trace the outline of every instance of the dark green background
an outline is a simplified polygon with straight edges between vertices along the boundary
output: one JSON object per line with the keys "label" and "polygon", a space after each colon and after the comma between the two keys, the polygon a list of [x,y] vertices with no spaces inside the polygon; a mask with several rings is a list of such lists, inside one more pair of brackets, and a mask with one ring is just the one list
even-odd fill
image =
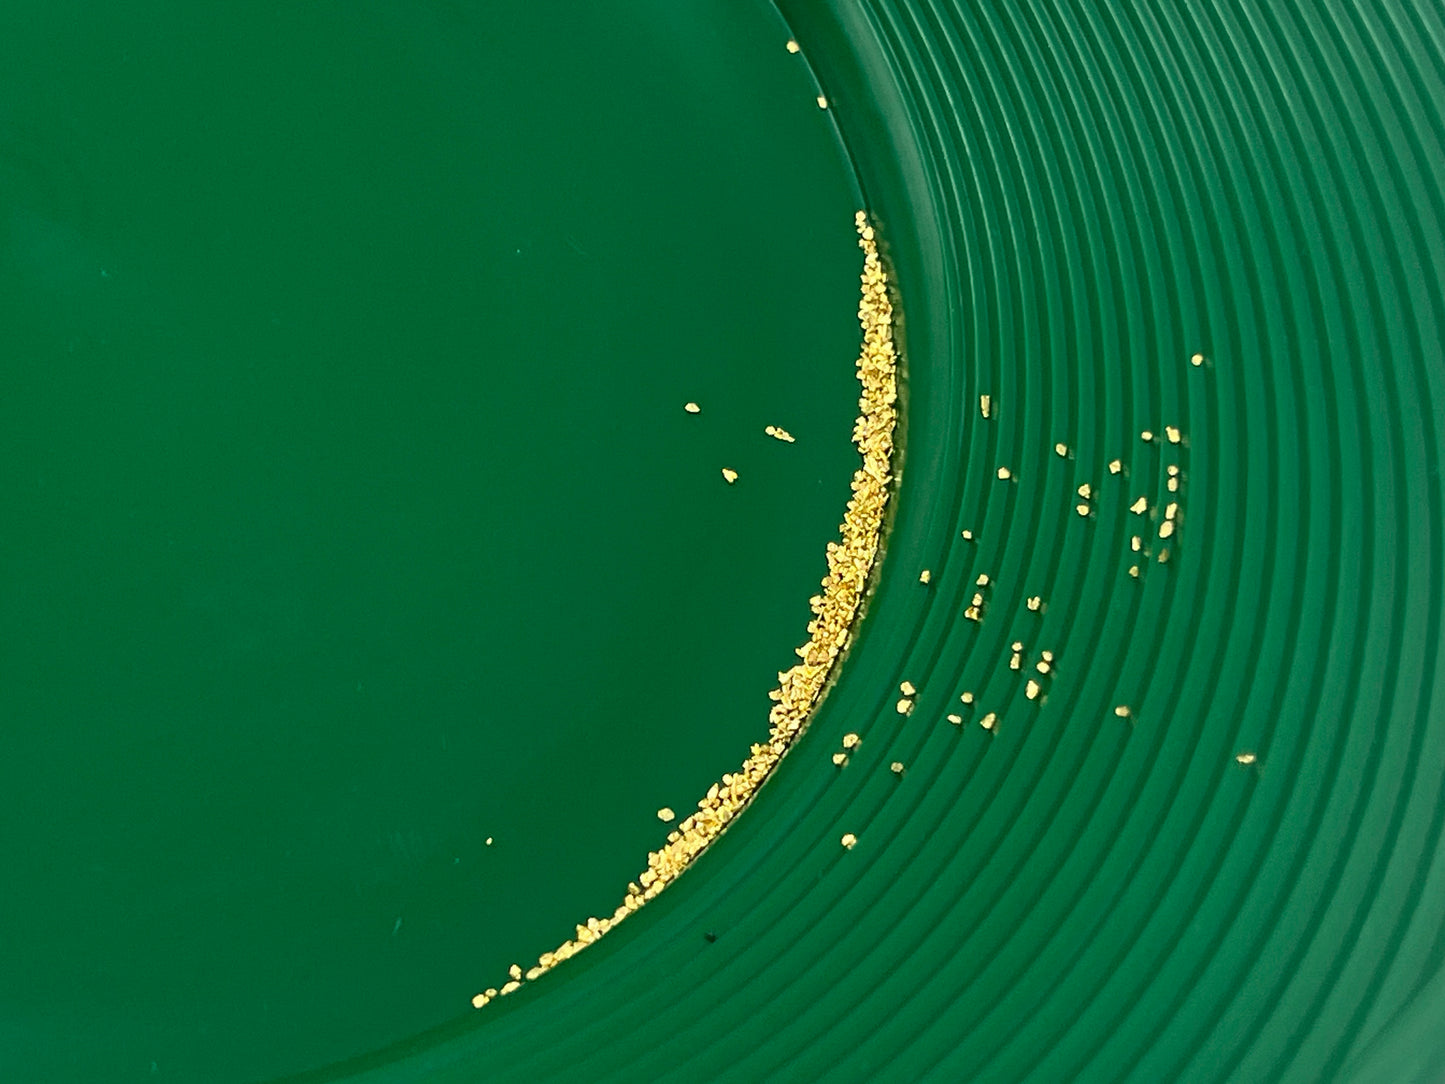
{"label": "dark green background", "polygon": [[[766,731],[767,691],[801,639],[853,465],[857,274],[852,177],[804,67],[781,50],[781,23],[764,5],[679,11],[658,2],[596,8],[566,4],[157,4],[9,4],[0,15],[0,728],[0,1076],[9,1081],[255,1080],[361,1053],[472,1012],[468,999],[614,907],[663,834],[658,807],[686,809]],[[764,436],[768,423],[792,430],[794,446]]]}

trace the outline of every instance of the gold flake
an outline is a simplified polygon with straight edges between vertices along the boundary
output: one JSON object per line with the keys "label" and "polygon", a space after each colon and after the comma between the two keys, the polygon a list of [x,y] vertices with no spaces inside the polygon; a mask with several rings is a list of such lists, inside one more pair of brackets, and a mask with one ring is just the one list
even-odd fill
{"label": "gold flake", "polygon": [[906,716],[912,713],[914,705],[913,700],[906,697],[900,699],[896,705],[896,710],[898,714]]}
{"label": "gold flake", "polygon": [[841,838],[841,845],[845,848],[850,850],[857,844],[857,838],[855,834],[851,833],[846,833]]}
{"label": "gold flake", "polygon": [[1055,444],[1055,452],[1060,457],[1067,457],[1069,453],[1069,450],[1067,445],[1061,442]]}
{"label": "gold flake", "polygon": [[993,711],[983,716],[979,721],[981,727],[986,730],[991,731],[995,728],[997,721],[997,715]]}
{"label": "gold flake", "polygon": [[1238,763],[1242,765],[1250,765],[1256,762],[1256,754],[1249,752],[1241,752],[1234,757]]}
{"label": "gold flake", "polygon": [[796,40],[788,40],[786,47],[788,52],[796,54],[800,51],[800,46]]}
{"label": "gold flake", "polygon": [[820,95],[816,98],[819,109],[826,109],[828,105],[827,97]]}
{"label": "gold flake", "polygon": [[965,704],[972,704],[974,701],[974,694],[970,691],[964,691],[960,697],[960,701]]}
{"label": "gold flake", "polygon": [[514,964],[509,967],[509,975],[514,980],[519,980],[524,976],[521,968],[519,964]]}
{"label": "gold flake", "polygon": [[852,750],[857,748],[861,743],[861,737],[856,733],[851,732],[844,735],[842,742],[844,750]]}
{"label": "gold flake", "polygon": [[472,998],[471,1002],[474,1008],[481,1009],[491,1000],[488,996],[482,993],[478,993]]}
{"label": "gold flake", "polygon": [[1202,366],[1205,362],[1205,358],[1203,354],[1199,353],[1195,353],[1191,358],[1191,364],[1196,367]]}
{"label": "gold flake", "polygon": [[659,820],[665,823],[671,823],[675,818],[675,812],[669,807],[662,807],[657,812],[657,816]]}
{"label": "gold flake", "polygon": [[976,586],[985,587],[990,584],[990,577],[986,574],[980,574],[976,580]]}
{"label": "gold flake", "polygon": [[1118,475],[1122,470],[1122,461],[1116,458],[1116,459],[1110,461],[1108,465],[1109,474]]}
{"label": "gold flake", "polygon": [[501,996],[507,996],[519,989],[522,984],[520,980],[513,980],[502,986],[499,992]]}
{"label": "gold flake", "polygon": [[1050,673],[1052,668],[1051,662],[1047,660],[1042,659],[1034,665],[1036,671],[1042,674],[1046,675]]}
{"label": "gold flake", "polygon": [[1181,432],[1177,426],[1165,426],[1166,437],[1170,443],[1179,444],[1181,440]]}
{"label": "gold flake", "polygon": [[795,439],[791,433],[781,427],[770,425],[765,427],[765,434],[774,438],[779,441],[789,443],[795,443]]}
{"label": "gold flake", "polygon": [[890,769],[894,774],[899,775],[903,774],[904,770],[905,770],[904,765],[901,761],[895,761],[890,764]]}
{"label": "gold flake", "polygon": [[1037,699],[1041,687],[1037,681],[1031,679],[1027,681],[1025,691],[1027,699],[1032,700]]}
{"label": "gold flake", "polygon": [[955,726],[960,725],[963,721],[962,716],[955,714],[949,714],[947,717],[947,721]]}
{"label": "gold flake", "polygon": [[1158,563],[1165,564],[1163,563],[1168,563],[1170,556],[1170,551],[1166,548],[1161,550],[1158,556]]}
{"label": "gold flake", "polygon": [[1135,578],[1139,578],[1139,567],[1136,563],[1135,565],[1131,565],[1128,571],[1130,576]]}
{"label": "gold flake", "polygon": [[900,685],[900,692],[906,696],[913,697],[916,693],[916,687],[909,681],[905,680]]}
{"label": "gold flake", "polygon": [[1177,502],[1171,502],[1166,506],[1165,515],[1165,520],[1173,520],[1177,517],[1178,506]]}
{"label": "gold flake", "polygon": [[834,765],[841,767],[845,766],[848,762],[848,758],[846,754],[842,752],[837,752],[832,755],[832,761]]}
{"label": "gold flake", "polygon": [[485,844],[487,846],[491,846],[493,843],[493,837],[488,836],[490,837],[486,837]]}
{"label": "gold flake", "polygon": [[695,402],[689,402],[685,403],[684,410],[691,414],[697,414],[701,412],[700,406]]}
{"label": "gold flake", "polygon": [[730,485],[734,484],[738,477],[738,472],[729,468],[723,468],[721,472],[724,479]]}
{"label": "gold flake", "polygon": [[931,580],[931,570],[925,569],[920,572],[919,581],[922,584],[929,584]]}
{"label": "gold flake", "polygon": [[991,396],[987,394],[983,394],[979,396],[980,413],[983,418],[988,419],[991,414]]}
{"label": "gold flake", "polygon": [[1026,606],[1028,610],[1036,612],[1040,611],[1042,607],[1042,597],[1036,595],[1028,598],[1026,602]]}
{"label": "gold flake", "polygon": [[1180,469],[1177,465],[1171,464],[1167,466],[1166,471],[1167,475],[1171,477],[1177,477],[1180,473]]}
{"label": "gold flake", "polygon": [[1143,514],[1147,509],[1148,503],[1146,497],[1140,495],[1129,507],[1130,512],[1137,514]]}
{"label": "gold flake", "polygon": [[1166,539],[1173,535],[1175,528],[1175,524],[1173,520],[1167,520],[1160,524],[1158,534],[1161,539]]}
{"label": "gold flake", "polygon": [[1088,482],[1080,485],[1077,489],[1078,496],[1087,500],[1091,498],[1092,494],[1092,487]]}
{"label": "gold flake", "polygon": [[967,541],[972,541],[974,537],[973,532],[965,528],[961,533],[962,538]]}
{"label": "gold flake", "polygon": [[1142,541],[1141,536],[1137,535],[1131,536],[1131,549],[1135,552],[1140,552],[1142,545]]}
{"label": "gold flake", "polygon": [[1076,511],[1079,516],[1087,518],[1090,514],[1090,506],[1086,503],[1080,503],[1076,505]]}
{"label": "gold flake", "polygon": [[1152,442],[1154,438],[1153,432],[1149,430],[1142,430],[1140,436],[1141,440],[1147,443]]}
{"label": "gold flake", "polygon": [[1177,492],[1179,488],[1179,478],[1172,476],[1166,480],[1166,488],[1171,492]]}
{"label": "gold flake", "polygon": [[1117,717],[1126,718],[1130,717],[1132,713],[1130,708],[1126,705],[1119,705],[1114,708],[1114,713]]}
{"label": "gold flake", "polygon": [[1008,467],[999,467],[997,473],[998,480],[1010,480],[1012,477],[1012,473]]}

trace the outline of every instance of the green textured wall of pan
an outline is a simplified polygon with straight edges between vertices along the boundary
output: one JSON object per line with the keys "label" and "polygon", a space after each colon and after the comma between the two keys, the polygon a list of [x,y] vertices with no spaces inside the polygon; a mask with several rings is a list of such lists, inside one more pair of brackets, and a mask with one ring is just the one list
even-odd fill
{"label": "green textured wall of pan", "polygon": [[[1441,448],[1445,406],[1445,18],[1428,4],[1128,5],[790,0],[772,5],[363,4],[218,16],[154,2],[143,15],[20,4],[0,19],[0,373],[0,724],[5,727],[0,1062],[16,1080],[79,1080],[1437,1080],[1445,1067],[1445,745]],[[687,810],[768,735],[769,689],[802,640],[855,468],[859,207],[869,212],[890,277],[904,376],[892,515],[866,612],[813,720],[745,813],[676,884],[592,947],[475,1010],[468,1003],[617,905],[667,833],[657,809]]]}

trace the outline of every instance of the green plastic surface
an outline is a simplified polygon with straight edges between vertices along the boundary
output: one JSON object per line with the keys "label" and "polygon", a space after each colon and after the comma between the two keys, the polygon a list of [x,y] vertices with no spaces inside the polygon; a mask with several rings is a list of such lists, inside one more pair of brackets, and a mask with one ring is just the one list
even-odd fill
{"label": "green plastic surface", "polygon": [[[583,19],[558,8],[507,77],[471,86],[478,101],[635,46],[631,59],[672,56],[653,83],[611,88],[643,113],[686,100],[713,129],[660,120],[653,169],[684,162],[654,195],[688,209],[727,205],[674,272],[647,276],[699,305],[690,326],[654,293],[638,309],[643,339],[674,318],[670,350],[637,375],[629,422],[650,428],[638,453],[715,475],[733,427],[790,422],[763,393],[724,410],[703,457],[677,409],[700,377],[727,372],[739,385],[806,355],[796,384],[839,396],[835,414],[820,410],[809,529],[792,526],[795,475],[744,526],[788,540],[769,579],[714,601],[721,659],[706,695],[640,654],[638,679],[668,689],[654,732],[680,738],[659,755],[599,723],[594,750],[621,747],[645,763],[622,793],[663,772],[679,810],[766,732],[767,669],[786,665],[846,492],[856,255],[850,244],[851,165],[891,262],[907,371],[900,485],[877,590],[851,653],[811,729],[739,823],[676,886],[593,948],[481,1013],[450,1017],[451,1002],[486,984],[489,946],[461,898],[435,928],[432,961],[372,974],[396,908],[374,907],[379,934],[336,933],[336,958],[399,1001],[436,994],[435,1030],[377,1028],[385,1009],[363,998],[315,1003],[317,1031],[355,1040],[355,1058],[295,1079],[387,1083],[484,1080],[1431,1081],[1445,1074],[1445,744],[1441,450],[1445,405],[1445,17],[1427,3],[1161,5],[937,0],[785,0],[779,17],[764,5],[643,6]],[[523,966],[617,896],[659,834],[650,793],[614,824],[579,801],[549,831],[617,841],[579,885],[568,874],[512,914],[556,908],[510,943]],[[57,803],[12,798],[43,776],[15,759],[6,774],[5,867],[20,885],[86,859],[49,845],[47,811],[107,776],[56,771]],[[88,233],[39,236],[6,292],[33,291],[9,323],[47,332],[34,284],[108,259]],[[419,763],[395,811],[433,784],[453,802],[448,842],[486,835],[471,768]],[[773,463],[759,459],[734,490],[678,497],[636,533],[667,553]],[[129,1042],[114,979],[56,992],[99,1052]],[[34,989],[7,982],[0,1053],[71,1054],[58,1032],[37,1031]],[[712,249],[776,273],[741,308],[689,279]],[[447,55],[406,53],[396,72],[464,73],[471,39],[446,22],[423,35]],[[410,130],[405,154],[438,153],[426,176],[467,174],[464,130]],[[682,587],[643,589],[649,612],[619,616],[593,646],[648,633]],[[699,152],[738,116],[733,168],[755,168],[746,200]],[[395,718],[400,696],[370,724],[396,741],[373,759],[379,787],[420,730]],[[1042,700],[1029,700],[1009,657],[1055,652]],[[56,151],[54,189],[96,197],[91,166]],[[345,824],[312,846],[363,847],[400,816]],[[747,353],[782,329],[825,337],[818,352]],[[419,907],[441,890],[397,857],[384,864]],[[275,1036],[258,1026],[233,1051],[233,1068],[275,1053]],[[159,808],[181,760],[167,752],[168,775],[125,779]],[[79,321],[135,312],[91,287]],[[496,14],[496,5],[433,4],[427,19]],[[984,621],[961,620],[981,573],[991,577]],[[6,891],[8,960],[30,947]],[[486,730],[472,768],[506,780]],[[864,742],[841,773],[829,759],[850,730]],[[20,752],[54,745],[5,719]],[[667,242],[639,239],[634,267],[650,267]],[[211,1079],[158,1058],[154,1079]],[[422,16],[389,9],[388,43]],[[902,680],[920,690],[911,716],[894,711]],[[6,389],[6,432],[32,414]],[[1167,501],[1180,504],[1175,537],[1157,536]],[[16,680],[8,622],[2,677]],[[80,763],[100,727],[65,751]],[[285,724],[252,710],[272,742]],[[398,362],[388,389],[421,377]],[[320,32],[295,57],[326,53]],[[214,1032],[189,1047],[215,1058]],[[559,283],[557,314],[579,302]],[[1144,494],[1156,519],[1127,511]]]}

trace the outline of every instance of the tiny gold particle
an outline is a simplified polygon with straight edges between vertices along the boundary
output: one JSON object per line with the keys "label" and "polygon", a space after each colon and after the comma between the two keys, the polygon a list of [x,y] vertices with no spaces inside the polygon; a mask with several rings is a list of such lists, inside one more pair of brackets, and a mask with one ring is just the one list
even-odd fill
{"label": "tiny gold particle", "polygon": [[931,580],[931,570],[925,569],[920,572],[919,581],[922,584],[929,584]]}
{"label": "tiny gold particle", "polygon": [[904,764],[900,761],[894,761],[890,766],[890,770],[895,774],[900,775],[904,773]]}
{"label": "tiny gold particle", "polygon": [[855,845],[857,841],[856,835],[852,833],[846,833],[841,838],[841,845],[845,848],[851,850]]}
{"label": "tiny gold particle", "polygon": [[669,807],[662,807],[657,812],[657,816],[659,820],[668,823],[672,822],[675,818],[675,812]]}
{"label": "tiny gold particle", "polygon": [[788,52],[796,54],[800,51],[800,46],[796,40],[788,40],[786,47]]}
{"label": "tiny gold particle", "polygon": [[477,993],[471,1000],[472,1005],[479,1010],[484,1007],[489,1003],[490,999],[484,993]]}
{"label": "tiny gold particle", "polygon": [[820,95],[816,98],[819,109],[826,109],[828,105],[827,97]]}
{"label": "tiny gold particle", "polygon": [[956,714],[950,714],[946,716],[948,722],[956,726],[962,724],[963,720],[961,716]]}
{"label": "tiny gold particle", "polygon": [[857,748],[861,742],[860,736],[856,733],[851,732],[844,735],[842,742],[844,750],[852,750]]}
{"label": "tiny gold particle", "polygon": [[1122,461],[1119,459],[1113,459],[1108,465],[1109,473],[1117,475],[1122,471]]}
{"label": "tiny gold particle", "polygon": [[1195,353],[1191,358],[1191,364],[1196,367],[1202,366],[1205,361],[1204,355],[1200,353]]}
{"label": "tiny gold particle", "polygon": [[1028,597],[1026,604],[1028,610],[1036,612],[1040,611],[1042,607],[1042,601],[1041,596],[1035,596]]}
{"label": "tiny gold particle", "polygon": [[1181,440],[1181,432],[1177,426],[1165,426],[1166,437],[1170,443],[1179,444]]}
{"label": "tiny gold particle", "polygon": [[987,419],[991,416],[991,396],[987,394],[982,394],[979,399],[981,417]]}
{"label": "tiny gold particle", "polygon": [[1180,474],[1180,469],[1177,465],[1171,464],[1166,469],[1167,476],[1176,477]]}
{"label": "tiny gold particle", "polygon": [[909,681],[905,680],[900,685],[900,692],[904,695],[910,697],[916,695],[916,687]]}
{"label": "tiny gold particle", "polygon": [[1025,690],[1026,696],[1029,700],[1033,700],[1037,698],[1041,687],[1037,681],[1031,679],[1027,681]]}
{"label": "tiny gold particle", "polygon": [[1141,536],[1135,535],[1131,537],[1131,549],[1135,552],[1140,552],[1142,545],[1142,541]]}
{"label": "tiny gold particle", "polygon": [[524,976],[521,968],[519,964],[514,964],[509,967],[509,975],[514,980],[519,980]]}
{"label": "tiny gold particle", "polygon": [[764,430],[766,434],[781,442],[792,443],[796,443],[795,439],[791,433],[781,427],[769,425]]}
{"label": "tiny gold particle", "polygon": [[1179,479],[1176,477],[1169,477],[1166,482],[1167,489],[1171,492],[1177,492],[1179,488]]}
{"label": "tiny gold particle", "polygon": [[965,704],[972,704],[974,701],[974,694],[970,691],[964,691],[960,697],[960,701]]}
{"label": "tiny gold particle", "polygon": [[1173,520],[1176,518],[1178,510],[1178,506],[1177,502],[1171,502],[1166,506],[1165,515],[1166,520]]}
{"label": "tiny gold particle", "polygon": [[1054,651],[1046,649],[1040,652],[1041,660],[1048,662],[1052,662],[1054,659]]}
{"label": "tiny gold particle", "polygon": [[906,697],[899,699],[896,705],[896,710],[898,714],[906,716],[912,713],[914,705],[914,701]]}
{"label": "tiny gold particle", "polygon": [[979,720],[980,726],[984,729],[990,731],[994,730],[997,722],[997,715],[993,712],[988,713]]}
{"label": "tiny gold particle", "polygon": [[721,472],[723,477],[728,484],[731,485],[735,483],[738,477],[738,472],[728,468],[723,468]]}
{"label": "tiny gold particle", "polygon": [[998,480],[1008,480],[1012,478],[1012,474],[1009,468],[1005,467],[999,467],[997,473]]}
{"label": "tiny gold particle", "polygon": [[1238,763],[1242,765],[1249,765],[1255,763],[1256,759],[1256,755],[1251,752],[1241,752],[1234,757]]}
{"label": "tiny gold particle", "polygon": [[488,836],[490,837],[486,837],[485,845],[490,846],[493,844],[493,837]]}
{"label": "tiny gold particle", "polygon": [[1090,506],[1086,503],[1080,503],[1076,505],[1076,511],[1079,516],[1087,518],[1090,514]]}
{"label": "tiny gold particle", "polygon": [[1168,563],[1170,556],[1170,551],[1166,548],[1160,551],[1157,559],[1160,564]]}
{"label": "tiny gold particle", "polygon": [[986,574],[980,574],[976,580],[976,586],[985,587],[990,584],[990,577]]}
{"label": "tiny gold particle", "polygon": [[1148,443],[1153,441],[1154,437],[1153,431],[1148,430],[1142,430],[1140,436],[1142,441]]}
{"label": "tiny gold particle", "polygon": [[1118,717],[1125,718],[1130,717],[1132,713],[1130,708],[1126,705],[1119,705],[1114,708],[1114,714]]}
{"label": "tiny gold particle", "polygon": [[839,767],[845,766],[848,762],[848,758],[846,754],[842,752],[837,752],[832,755],[832,760],[833,764]]}
{"label": "tiny gold particle", "polygon": [[1130,513],[1139,514],[1143,514],[1147,509],[1148,504],[1146,497],[1141,496],[1129,506]]}
{"label": "tiny gold particle", "polygon": [[1042,659],[1035,664],[1035,669],[1041,674],[1048,675],[1051,671],[1052,667],[1051,662]]}
{"label": "tiny gold particle", "polygon": [[1080,485],[1077,489],[1078,496],[1087,500],[1092,497],[1092,489],[1091,484],[1085,483]]}
{"label": "tiny gold particle", "polygon": [[687,402],[684,407],[685,411],[691,414],[698,414],[701,410],[700,406],[695,402]]}
{"label": "tiny gold particle", "polygon": [[961,533],[961,537],[967,541],[972,541],[974,536],[972,530],[964,529]]}
{"label": "tiny gold particle", "polygon": [[1175,530],[1175,524],[1173,520],[1167,520],[1159,525],[1159,538],[1164,539],[1172,536]]}
{"label": "tiny gold particle", "polygon": [[1067,445],[1061,442],[1055,444],[1055,451],[1058,456],[1063,457],[1067,457],[1069,452]]}
{"label": "tiny gold particle", "polygon": [[1139,566],[1136,564],[1129,567],[1129,575],[1137,579],[1140,573]]}

